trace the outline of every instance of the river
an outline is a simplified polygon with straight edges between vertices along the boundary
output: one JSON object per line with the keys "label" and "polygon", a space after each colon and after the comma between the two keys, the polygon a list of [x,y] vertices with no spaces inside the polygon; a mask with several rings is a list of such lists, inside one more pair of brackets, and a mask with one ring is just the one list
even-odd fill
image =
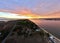
{"label": "river", "polygon": [[44,29],[48,32],[60,39],[60,20],[42,20],[36,19],[31,21],[35,22],[33,23],[37,23],[36,24]]}

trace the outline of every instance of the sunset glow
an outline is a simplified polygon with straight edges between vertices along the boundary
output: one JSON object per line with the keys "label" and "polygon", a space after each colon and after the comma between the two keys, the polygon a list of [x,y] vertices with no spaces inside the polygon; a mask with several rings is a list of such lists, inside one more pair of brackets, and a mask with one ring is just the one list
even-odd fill
{"label": "sunset glow", "polygon": [[18,14],[10,13],[4,12],[0,12],[0,17],[8,18],[13,19],[30,19],[38,18],[40,17],[36,16],[30,14],[26,15]]}
{"label": "sunset glow", "polygon": [[0,14],[0,17],[8,18],[15,19],[24,19],[29,18],[31,17],[22,16],[18,16],[18,14],[9,13],[5,12],[0,12],[1,16]]}
{"label": "sunset glow", "polygon": [[[60,18],[60,1],[59,0],[53,0],[53,1],[52,0],[26,0],[25,2],[24,0],[20,0],[20,1],[19,0],[4,0],[5,1],[1,0],[0,2],[2,3],[0,3],[0,12],[9,12],[9,13],[12,13],[19,16],[24,16],[24,17],[15,17],[15,16],[14,17],[11,17],[9,16],[9,17],[6,16],[6,18]],[[1,13],[0,15],[2,15]],[[1,17],[1,16],[0,17]]]}

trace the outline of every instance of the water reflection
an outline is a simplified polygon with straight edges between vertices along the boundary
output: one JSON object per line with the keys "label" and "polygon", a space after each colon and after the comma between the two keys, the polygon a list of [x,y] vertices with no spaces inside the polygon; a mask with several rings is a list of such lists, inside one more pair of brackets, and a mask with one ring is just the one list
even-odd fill
{"label": "water reflection", "polygon": [[58,20],[31,20],[34,22],[39,26],[43,28],[52,34],[59,38],[60,38],[60,21]]}

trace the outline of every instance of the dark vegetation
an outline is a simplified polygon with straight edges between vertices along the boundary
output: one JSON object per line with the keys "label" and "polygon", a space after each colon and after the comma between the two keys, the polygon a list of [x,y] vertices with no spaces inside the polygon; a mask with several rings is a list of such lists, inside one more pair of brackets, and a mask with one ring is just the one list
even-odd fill
{"label": "dark vegetation", "polygon": [[[8,21],[8,22],[1,23],[3,24],[3,26],[1,26],[2,27],[2,30],[0,30],[0,32],[1,34],[0,34],[0,42],[2,42],[8,36],[12,29],[14,30],[12,32],[9,37],[6,39],[6,43],[29,43],[29,41],[30,41],[30,43],[47,43],[47,40],[44,39],[44,38],[47,38],[48,39],[47,37],[48,37],[48,34],[43,31],[43,30],[40,29],[40,27],[37,26],[35,23],[33,23],[33,22],[27,19],[21,19],[21,20],[13,20],[13,21]],[[18,42],[15,42],[10,40],[14,40]],[[16,27],[13,29],[14,26]],[[38,29],[39,31],[36,31]],[[37,40],[40,40],[40,41],[37,41]],[[23,41],[25,41],[25,42],[23,42]],[[24,39],[24,40],[21,39]],[[45,36],[47,36],[45,37]],[[32,39],[30,40],[30,39]],[[15,25],[16,25],[16,26]],[[15,37],[16,36],[16,37]],[[16,40],[15,39],[16,39]],[[9,41],[10,41],[10,42]],[[21,41],[22,41],[22,42]],[[26,42],[27,41],[27,42]],[[35,41],[36,41],[36,42]]]}

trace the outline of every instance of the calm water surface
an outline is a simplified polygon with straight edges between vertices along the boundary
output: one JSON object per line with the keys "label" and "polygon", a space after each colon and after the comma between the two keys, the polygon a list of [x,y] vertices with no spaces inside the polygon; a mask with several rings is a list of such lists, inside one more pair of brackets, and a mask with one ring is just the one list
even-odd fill
{"label": "calm water surface", "polygon": [[47,31],[49,32],[55,36],[60,39],[60,20],[31,20],[34,22],[38,25],[43,28]]}

